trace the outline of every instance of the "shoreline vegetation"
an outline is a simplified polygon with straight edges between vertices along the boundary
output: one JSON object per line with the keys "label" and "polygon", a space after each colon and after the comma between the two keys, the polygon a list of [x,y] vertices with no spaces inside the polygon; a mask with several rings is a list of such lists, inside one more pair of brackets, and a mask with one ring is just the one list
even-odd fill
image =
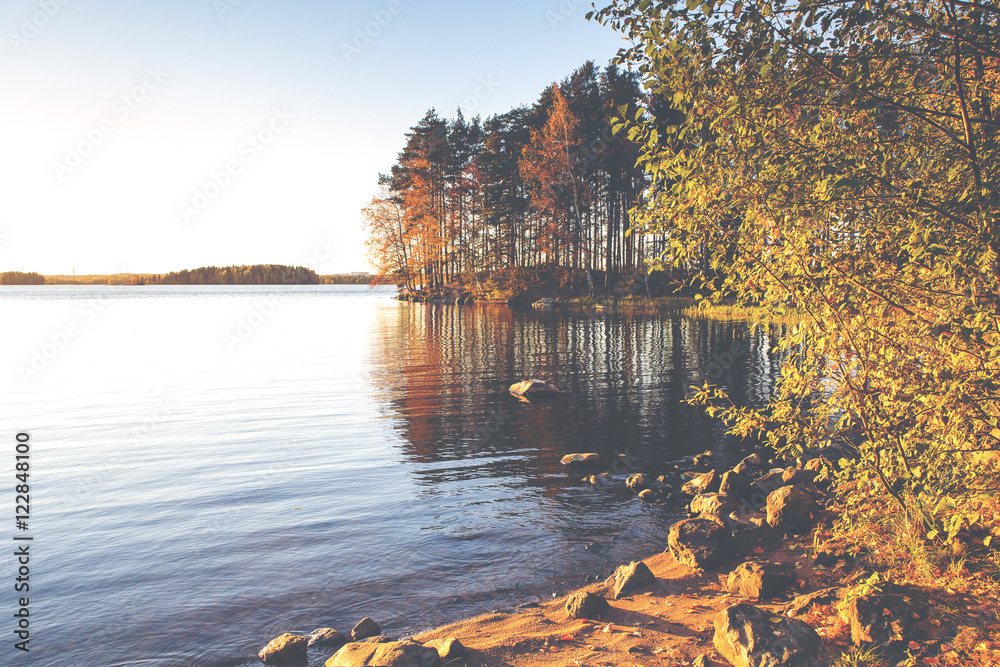
{"label": "shoreline vegetation", "polygon": [[[440,118],[433,109],[407,133],[395,167],[379,177],[380,192],[364,210],[372,265],[401,286],[401,299],[425,302],[518,302],[546,307],[570,304],[599,307],[639,298],[681,297],[662,304],[690,316],[786,321],[774,344],[788,352],[767,406],[736,406],[723,387],[704,384],[685,400],[719,419],[730,435],[764,442],[784,465],[813,451],[837,448],[843,454],[820,466],[834,483],[829,503],[839,509],[826,532],[813,532],[814,544],[842,543],[853,552],[828,566],[843,573],[837,597],[813,606],[804,628],[737,603],[724,610],[736,641],[744,628],[765,645],[776,630],[831,653],[777,652],[769,665],[846,667],[983,666],[1000,664],[1000,155],[1000,11],[988,4],[945,0],[899,4],[888,0],[772,3],[611,1],[588,17],[622,34],[626,45],[602,73],[591,62],[544,90],[535,103],[484,119]],[[543,664],[574,632],[510,654],[509,664]],[[572,657],[574,664],[624,664],[637,656],[603,656],[599,651]],[[648,267],[681,292],[656,288],[642,275]],[[725,662],[744,667],[749,659],[716,645]],[[588,638],[598,648],[614,628]],[[678,624],[676,630],[695,637],[702,629]],[[599,599],[580,603],[606,609]]]}
{"label": "shoreline vegetation", "polygon": [[166,285],[313,285],[317,284],[364,285],[392,284],[368,273],[335,274],[321,275],[310,269],[277,265],[249,265],[251,266],[207,267],[164,274],[134,273],[76,275],[43,275],[38,273],[10,272],[0,273],[0,285],[108,285],[131,286]]}

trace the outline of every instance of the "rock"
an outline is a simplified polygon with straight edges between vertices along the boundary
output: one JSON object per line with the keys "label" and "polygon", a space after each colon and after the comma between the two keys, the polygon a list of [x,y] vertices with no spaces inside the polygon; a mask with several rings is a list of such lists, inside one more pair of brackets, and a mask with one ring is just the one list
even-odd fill
{"label": "rock", "polygon": [[660,481],[656,481],[650,484],[650,489],[657,493],[665,495],[671,491],[671,487],[667,484]]}
{"label": "rock", "polygon": [[760,455],[757,453],[753,453],[742,459],[741,464],[745,464],[747,467],[754,468],[758,468],[763,466],[763,462]]}
{"label": "rock", "polygon": [[812,527],[814,518],[819,513],[819,507],[814,497],[799,485],[783,487],[770,494],[767,499],[767,522],[773,528],[780,529],[787,533],[802,534],[808,533]]}
{"label": "rock", "polygon": [[536,301],[531,304],[534,309],[550,309],[554,307],[556,303],[554,299],[550,298],[544,298]]}
{"label": "rock", "polygon": [[732,522],[748,529],[757,529],[765,526],[767,522],[766,513],[759,511],[752,511],[742,506],[728,515],[728,519]]}
{"label": "rock", "polygon": [[809,482],[803,482],[796,485],[814,497],[818,502],[826,497],[826,493],[823,491],[813,483]]}
{"label": "rock", "polygon": [[725,472],[721,479],[719,492],[737,500],[749,494],[750,490],[750,481],[746,476],[736,472],[735,470]]}
{"label": "rock", "polygon": [[727,591],[752,600],[770,600],[796,582],[796,575],[785,568],[765,563],[747,562],[742,564],[729,574],[726,586]]}
{"label": "rock", "polygon": [[642,561],[634,562],[627,565],[620,566],[606,582],[611,586],[612,599],[618,600],[623,595],[654,583],[656,579],[650,569]]}
{"label": "rock", "polygon": [[685,484],[682,488],[683,493],[691,496],[718,491],[718,486],[721,480],[714,469],[710,472],[698,475]]}
{"label": "rock", "polygon": [[867,595],[855,596],[846,596],[837,606],[837,610],[842,620],[850,625],[852,641],[859,646],[863,644],[875,644],[884,646],[894,643],[904,643],[909,641],[915,620],[913,616],[914,608],[912,596],[908,600],[901,594],[876,590]]}
{"label": "rock", "polygon": [[383,633],[378,623],[366,616],[352,629],[351,636],[353,640],[357,641],[371,637],[377,637]]}
{"label": "rock", "polygon": [[626,486],[635,493],[637,494],[648,486],[646,477],[642,472],[637,474],[634,474],[628,477],[626,481]]}
{"label": "rock", "polygon": [[564,466],[584,466],[596,464],[600,462],[600,455],[596,453],[576,453],[564,456],[561,460],[561,464]]}
{"label": "rock", "polygon": [[380,667],[440,667],[441,660],[437,649],[410,641],[402,641],[381,644],[367,643],[349,643],[326,661],[325,667],[365,667],[376,665]]}
{"label": "rock", "polygon": [[723,611],[715,617],[714,624],[715,632],[713,642],[717,650],[735,667],[817,667],[821,664],[818,658],[820,638],[810,626],[800,620],[777,617],[766,611],[742,602]]}
{"label": "rock", "polygon": [[643,489],[638,495],[639,499],[644,502],[653,502],[656,497],[656,492],[651,489]]}
{"label": "rock", "polygon": [[611,606],[604,598],[597,594],[580,591],[569,596],[566,600],[566,614],[571,618],[582,618],[593,620],[601,617],[601,615],[611,610]]}
{"label": "rock", "polygon": [[529,379],[510,386],[510,392],[518,396],[527,397],[533,397],[558,394],[561,391],[554,385],[545,381],[534,379]]}
{"label": "rock", "polygon": [[789,603],[784,613],[785,615],[793,617],[809,611],[814,604],[827,605],[831,604],[838,599],[842,597],[846,589],[834,587],[821,589],[807,594],[798,596]]}
{"label": "rock", "polygon": [[308,637],[308,646],[327,647],[333,647],[338,648],[349,642],[349,639],[341,633],[331,628],[323,628],[313,631]]}
{"label": "rock", "polygon": [[757,480],[752,483],[750,492],[753,497],[766,499],[773,492],[782,487],[786,486],[783,480],[784,469],[778,471],[774,471]]}
{"label": "rock", "polygon": [[267,644],[257,655],[266,664],[302,661],[306,659],[309,640],[307,637],[294,635],[290,633],[285,633]]}
{"label": "rock", "polygon": [[457,659],[463,658],[468,656],[468,651],[461,643],[458,639],[448,637],[430,641],[425,643],[425,646],[433,648],[437,651],[441,660],[446,662]]}
{"label": "rock", "polygon": [[818,475],[818,472],[804,469],[790,467],[786,469],[782,476],[783,482],[787,485],[792,485],[804,483],[812,483]]}
{"label": "rock", "polygon": [[706,569],[720,562],[733,553],[735,546],[733,535],[728,529],[711,520],[697,518],[680,521],[671,527],[668,537],[668,548],[677,562],[692,567]]}
{"label": "rock", "polygon": [[580,619],[588,619],[593,620],[601,617],[601,614],[610,610],[610,606],[605,598],[593,593],[585,592],[578,592],[571,595],[567,600],[565,607],[566,612],[571,618]]}
{"label": "rock", "polygon": [[836,469],[833,464],[823,457],[819,457],[811,459],[805,464],[804,469],[810,471],[814,471],[820,474],[824,472],[831,472]]}
{"label": "rock", "polygon": [[732,527],[729,524],[728,518],[725,516],[716,512],[711,511],[708,511],[698,514],[696,518],[708,520],[713,522],[723,527],[729,528],[732,531]]}
{"label": "rock", "polygon": [[737,473],[744,476],[748,475],[752,471],[752,467],[743,462],[742,462],[734,466],[732,470]]}
{"label": "rock", "polygon": [[587,476],[583,481],[589,482],[592,486],[601,487],[611,486],[614,483],[610,473],[602,473],[600,474]]}
{"label": "rock", "polygon": [[690,512],[697,515],[709,514],[726,517],[740,506],[734,499],[727,495],[719,493],[706,493],[694,497],[690,504]]}

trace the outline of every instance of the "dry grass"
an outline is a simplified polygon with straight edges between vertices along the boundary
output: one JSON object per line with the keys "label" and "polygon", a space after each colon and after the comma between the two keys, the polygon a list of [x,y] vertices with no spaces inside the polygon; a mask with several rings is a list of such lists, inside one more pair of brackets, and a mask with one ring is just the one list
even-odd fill
{"label": "dry grass", "polygon": [[[861,504],[841,507],[841,519],[834,528],[832,537],[862,546],[869,550],[868,565],[880,573],[882,580],[919,589],[928,609],[928,615],[918,623],[917,641],[911,642],[907,664],[955,667],[986,667],[1000,664],[1000,550],[1000,498],[984,495],[964,500],[962,512],[983,517],[978,523],[952,540],[928,538],[923,527],[908,525],[897,506],[887,501],[866,501]],[[841,667],[877,664],[872,656],[858,655],[843,656],[836,664]]]}
{"label": "dry grass", "polygon": [[806,321],[807,316],[796,311],[787,312],[780,314],[776,314],[764,308],[741,306],[733,304],[714,304],[706,301],[702,301],[695,305],[686,306],[681,312],[685,317],[700,319],[709,319],[730,322],[743,322],[748,323],[759,322],[770,325],[795,325]]}

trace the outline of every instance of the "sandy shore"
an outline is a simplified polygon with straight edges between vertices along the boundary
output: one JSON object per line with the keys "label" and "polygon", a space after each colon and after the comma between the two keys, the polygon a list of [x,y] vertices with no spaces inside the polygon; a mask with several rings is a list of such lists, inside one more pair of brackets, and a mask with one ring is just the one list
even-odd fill
{"label": "sandy shore", "polygon": [[[713,648],[713,619],[718,612],[742,600],[739,596],[725,592],[726,568],[704,573],[676,562],[669,553],[662,553],[643,560],[656,577],[656,582],[618,600],[609,600],[612,610],[593,622],[569,618],[564,608],[568,595],[513,614],[487,614],[441,627],[414,638],[421,643],[450,636],[456,638],[469,650],[468,666],[497,667],[532,665],[669,665],[689,663],[704,653],[712,664],[728,664]],[[810,568],[801,548],[787,542],[775,550],[759,550],[749,559],[783,564],[797,572],[800,581],[785,597],[770,604],[754,602],[756,606],[777,611],[803,589],[811,590],[827,584],[828,575]],[[578,590],[600,593],[605,591],[606,584],[597,583]]]}

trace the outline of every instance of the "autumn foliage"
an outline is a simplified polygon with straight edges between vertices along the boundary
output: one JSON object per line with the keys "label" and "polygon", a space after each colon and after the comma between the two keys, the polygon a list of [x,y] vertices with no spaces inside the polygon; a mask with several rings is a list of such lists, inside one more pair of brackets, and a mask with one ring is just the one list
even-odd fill
{"label": "autumn foliage", "polygon": [[854,491],[887,499],[917,537],[950,540],[970,527],[969,498],[997,492],[996,454],[1000,444],[1000,122],[1000,11],[994,3],[930,0],[755,2],[617,2],[594,15],[632,40],[620,57],[641,72],[645,88],[670,105],[619,118],[617,129],[643,145],[641,162],[653,181],[633,215],[638,229],[665,240],[660,265],[696,270],[706,296],[729,296],[776,314],[794,308],[808,315],[781,343],[790,354],[768,410],[732,409],[715,388],[701,387],[695,400],[716,406],[738,434],[757,433],[786,454],[829,445],[843,448],[842,477]]}
{"label": "autumn foliage", "polygon": [[467,121],[460,111],[454,120],[443,120],[432,110],[407,134],[406,144],[390,174],[381,176],[381,191],[364,210],[371,264],[383,275],[391,275],[407,289],[433,287],[456,281],[472,286],[478,281],[495,280],[509,270],[544,267],[572,269],[571,275],[590,277],[599,271],[609,284],[642,268],[644,257],[652,252],[652,240],[625,234],[632,224],[627,213],[646,181],[636,165],[637,147],[624,137],[613,137],[609,121],[621,106],[636,108],[640,93],[635,78],[612,66],[601,72],[589,62],[564,81],[547,88],[533,107],[520,107],[500,115]]}

